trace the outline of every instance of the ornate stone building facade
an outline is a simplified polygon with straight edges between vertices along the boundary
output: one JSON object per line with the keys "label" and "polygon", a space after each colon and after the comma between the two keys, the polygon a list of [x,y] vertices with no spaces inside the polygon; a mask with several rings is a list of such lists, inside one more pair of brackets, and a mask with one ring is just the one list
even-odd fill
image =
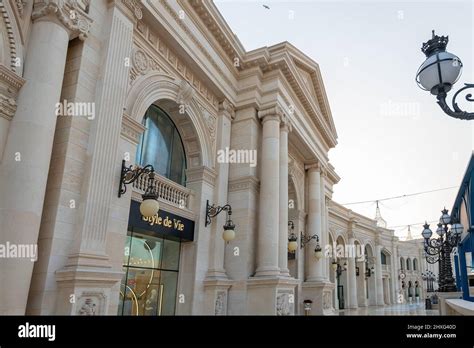
{"label": "ornate stone building facade", "polygon": [[[390,230],[375,226],[375,221],[354,213],[332,201],[333,187],[340,179],[328,159],[328,151],[336,145],[337,135],[318,64],[287,42],[250,51],[244,49],[212,2],[193,0],[30,0],[0,0],[0,245],[38,245],[37,260],[14,257],[0,259],[0,314],[140,315],[187,314],[231,315],[243,314],[304,315],[303,300],[312,300],[311,314],[334,314],[344,301],[344,308],[395,303],[401,290],[399,258],[422,261],[419,244],[398,241]],[[121,197],[117,197],[123,159],[129,164],[154,164],[161,213],[170,231],[151,223],[145,229],[136,208],[146,184],[138,180]],[[292,255],[288,254],[288,221],[292,221],[297,235],[318,236],[320,245],[359,245],[364,252],[364,259],[336,257],[348,269],[339,275],[333,267],[333,257],[315,258],[313,251],[318,243],[314,238]],[[227,244],[222,238],[223,213],[207,225],[205,217],[207,203],[232,206],[236,238]],[[255,166],[248,158],[219,160],[219,152],[228,149],[243,155],[256,154]],[[179,237],[180,225],[191,231],[192,237]],[[418,269],[409,275],[421,283]],[[365,267],[375,267],[371,277],[366,275]]]}

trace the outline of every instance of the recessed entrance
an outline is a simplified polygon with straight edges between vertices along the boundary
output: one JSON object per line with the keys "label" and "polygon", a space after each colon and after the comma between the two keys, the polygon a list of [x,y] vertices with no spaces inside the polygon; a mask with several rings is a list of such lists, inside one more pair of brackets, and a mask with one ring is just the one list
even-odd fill
{"label": "recessed entrance", "polygon": [[175,315],[180,251],[181,242],[157,237],[146,231],[132,228],[128,233],[124,251],[123,269],[125,274],[121,284],[118,312],[119,315],[147,316],[168,315]]}

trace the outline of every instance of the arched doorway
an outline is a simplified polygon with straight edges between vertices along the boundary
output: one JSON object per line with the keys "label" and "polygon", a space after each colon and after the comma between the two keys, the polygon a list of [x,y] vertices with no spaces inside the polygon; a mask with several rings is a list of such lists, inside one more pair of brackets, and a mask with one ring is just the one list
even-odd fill
{"label": "arched doorway", "polygon": [[[119,315],[149,316],[164,315],[174,315],[176,306],[181,246],[181,239],[167,233],[163,230],[149,229],[134,225],[131,221],[136,221],[131,215],[124,251],[123,267],[124,275],[121,285],[118,310]],[[158,177],[164,178],[184,187],[186,183],[186,155],[181,133],[170,115],[156,103],[149,107],[143,119],[142,124],[146,128],[140,138],[134,162],[139,166],[152,165]],[[132,207],[136,203],[132,201]]]}

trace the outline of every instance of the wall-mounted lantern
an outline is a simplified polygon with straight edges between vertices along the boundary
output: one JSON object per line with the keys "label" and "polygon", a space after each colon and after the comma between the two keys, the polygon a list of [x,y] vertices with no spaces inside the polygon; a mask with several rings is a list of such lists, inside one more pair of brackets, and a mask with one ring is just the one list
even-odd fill
{"label": "wall-mounted lantern", "polygon": [[128,168],[126,165],[126,161],[123,159],[122,164],[119,186],[118,197],[126,193],[127,185],[131,184],[137,180],[140,176],[144,174],[148,176],[148,185],[142,197],[143,201],[140,205],[140,213],[145,217],[150,217],[156,215],[159,210],[158,196],[154,187],[155,172],[152,165],[147,165],[143,167],[130,165]]}
{"label": "wall-mounted lantern", "polygon": [[227,215],[227,219],[225,224],[223,227],[224,231],[222,236],[224,240],[228,243],[235,238],[235,225],[231,219],[232,211],[231,205],[227,204],[221,207],[221,206],[210,205],[208,200],[206,204],[205,227],[211,224],[212,220],[211,219],[216,216],[223,211],[226,211]]}

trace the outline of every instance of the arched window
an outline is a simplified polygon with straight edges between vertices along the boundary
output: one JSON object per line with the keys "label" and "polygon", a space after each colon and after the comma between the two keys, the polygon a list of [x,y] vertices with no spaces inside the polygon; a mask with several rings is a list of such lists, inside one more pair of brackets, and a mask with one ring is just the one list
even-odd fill
{"label": "arched window", "polygon": [[418,263],[416,258],[414,259],[413,260],[413,269],[415,272],[418,268]]}
{"label": "arched window", "polygon": [[406,261],[406,268],[407,270],[411,270],[411,260],[408,258]]}
{"label": "arched window", "polygon": [[143,123],[146,129],[142,135],[137,150],[136,163],[143,166],[148,164],[152,164],[157,173],[181,185],[185,186],[185,177],[186,163],[184,147],[179,133],[175,125],[169,116],[160,108],[152,104],[148,109],[144,118]]}
{"label": "arched window", "polygon": [[404,259],[401,257],[400,260],[400,269],[403,270],[405,269]]}

